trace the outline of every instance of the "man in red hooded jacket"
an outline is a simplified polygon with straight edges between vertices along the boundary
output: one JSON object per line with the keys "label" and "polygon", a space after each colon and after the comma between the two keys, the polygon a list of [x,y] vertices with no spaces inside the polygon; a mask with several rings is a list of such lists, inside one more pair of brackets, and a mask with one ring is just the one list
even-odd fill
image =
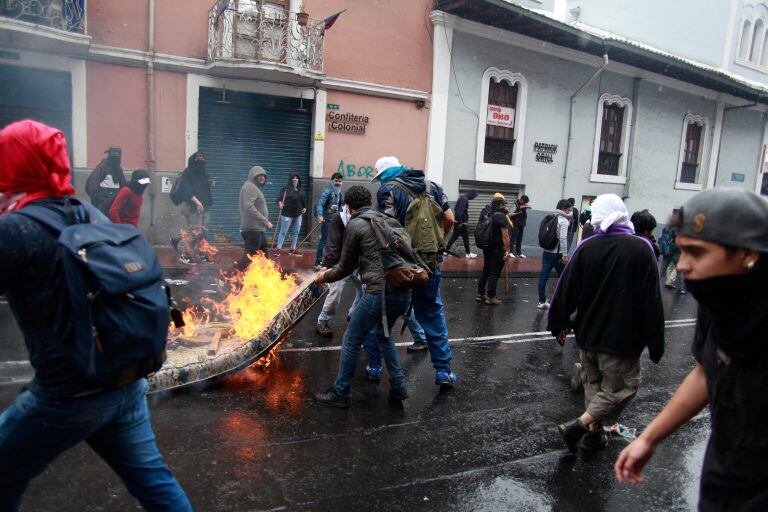
{"label": "man in red hooded jacket", "polygon": [[[65,348],[70,340],[63,334],[68,318],[61,316],[58,306],[62,291],[57,283],[56,238],[50,231],[30,218],[14,213],[32,202],[62,213],[67,198],[73,193],[65,138],[60,131],[35,121],[25,120],[9,125],[0,132],[0,292],[6,295],[15,318],[24,335],[35,377],[9,407],[0,414],[0,510],[18,510],[24,493],[31,479],[41,473],[59,454],[85,440],[119,475],[130,492],[149,510],[192,510],[187,497],[161,458],[150,423],[146,399],[147,384],[144,378],[116,391],[104,392],[84,378],[69,359]],[[99,223],[108,221],[95,210],[90,213]],[[69,222],[63,212],[62,221]]]}

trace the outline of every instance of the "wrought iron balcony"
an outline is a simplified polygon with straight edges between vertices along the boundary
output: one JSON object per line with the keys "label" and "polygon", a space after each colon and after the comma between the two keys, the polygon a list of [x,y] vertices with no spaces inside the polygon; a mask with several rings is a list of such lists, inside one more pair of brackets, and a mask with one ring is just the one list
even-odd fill
{"label": "wrought iron balcony", "polygon": [[233,61],[274,64],[295,72],[323,73],[324,61],[323,43],[324,39],[322,22],[307,18],[305,14],[287,13],[282,6],[258,0],[220,0],[210,9],[209,22],[208,61]]}
{"label": "wrought iron balcony", "polygon": [[85,0],[0,0],[0,17],[21,21],[74,33],[85,34]]}

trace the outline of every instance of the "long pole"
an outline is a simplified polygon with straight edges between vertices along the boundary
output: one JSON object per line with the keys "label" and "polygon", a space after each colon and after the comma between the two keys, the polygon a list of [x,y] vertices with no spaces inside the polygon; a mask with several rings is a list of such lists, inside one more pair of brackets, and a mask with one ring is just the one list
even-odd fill
{"label": "long pole", "polygon": [[308,239],[309,239],[314,232],[324,221],[319,221],[306,236],[297,246],[296,248],[291,251],[295,254],[298,251],[302,244]]}
{"label": "long pole", "polygon": [[270,249],[274,249],[276,238],[279,232],[283,208],[287,191],[285,191],[283,197],[282,202],[281,200],[278,213],[276,229],[273,232],[273,236],[271,244]]}
{"label": "long pole", "polygon": [[504,288],[505,296],[509,297],[509,267],[507,266],[507,262],[505,259],[504,264]]}

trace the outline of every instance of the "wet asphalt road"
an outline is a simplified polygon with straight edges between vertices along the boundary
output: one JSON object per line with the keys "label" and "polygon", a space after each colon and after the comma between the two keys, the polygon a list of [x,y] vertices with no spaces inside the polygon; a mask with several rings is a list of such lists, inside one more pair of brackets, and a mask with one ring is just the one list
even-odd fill
{"label": "wet asphalt road", "polygon": [[[546,315],[536,309],[536,279],[513,279],[510,295],[499,308],[474,303],[474,280],[445,279],[443,288],[451,339],[505,335],[491,339],[468,339],[453,342],[454,368],[460,379],[455,390],[440,394],[427,353],[408,354],[403,347],[398,352],[409,379],[410,398],[399,407],[387,401],[388,384],[368,384],[361,371],[353,386],[353,404],[349,410],[326,409],[311,402],[311,393],[329,386],[336,375],[343,318],[331,322],[337,332],[333,340],[322,340],[313,333],[318,304],[298,326],[269,370],[250,369],[211,388],[150,398],[153,423],[164,458],[179,479],[197,510],[548,510],[695,510],[699,471],[708,432],[708,417],[704,414],[685,426],[659,449],[646,474],[647,483],[637,487],[616,484],[611,467],[625,442],[614,436],[606,450],[594,455],[568,455],[554,426],[581,413],[584,398],[568,391],[568,378],[577,351],[571,341],[562,350],[551,338],[536,334],[546,327]],[[64,454],[30,485],[23,510],[50,511],[135,510],[139,508],[108,467],[83,444]],[[621,422],[641,430],[661,408],[693,364],[689,349],[696,303],[690,296],[680,297],[664,290],[667,323],[667,351],[659,367],[643,356],[644,379],[639,394],[627,409]],[[31,371],[23,362],[25,354],[6,304],[0,304],[0,407],[5,407],[16,395]],[[348,293],[342,307],[352,300]]]}

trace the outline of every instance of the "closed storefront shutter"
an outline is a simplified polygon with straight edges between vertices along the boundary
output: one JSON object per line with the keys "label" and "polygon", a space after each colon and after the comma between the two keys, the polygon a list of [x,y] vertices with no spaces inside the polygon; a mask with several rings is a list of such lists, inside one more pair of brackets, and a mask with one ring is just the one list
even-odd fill
{"label": "closed storefront shutter", "polygon": [[514,203],[520,195],[520,186],[516,185],[469,181],[461,180],[459,184],[459,193],[462,194],[471,189],[475,189],[478,193],[478,197],[469,202],[469,227],[470,233],[473,233],[474,227],[477,223],[481,210],[491,202],[494,193],[498,192],[504,195],[510,211],[514,210]]}
{"label": "closed storefront shutter", "polygon": [[0,70],[0,129],[13,122],[24,119],[33,119],[59,129],[64,133],[71,161],[73,142],[71,136],[71,77],[69,72],[47,71],[17,66],[9,66],[1,65]]}
{"label": "closed storefront shutter", "polygon": [[[240,232],[239,193],[251,167],[259,164],[268,172],[268,184],[262,189],[266,197],[270,221],[277,229],[278,195],[292,173],[299,173],[305,196],[311,199],[309,181],[312,111],[312,101],[293,98],[236,92],[201,87],[199,107],[199,150],[205,154],[208,173],[216,181],[213,191],[214,204],[211,210],[210,232],[216,242],[241,242]],[[307,218],[305,214],[301,232],[306,233]]]}

